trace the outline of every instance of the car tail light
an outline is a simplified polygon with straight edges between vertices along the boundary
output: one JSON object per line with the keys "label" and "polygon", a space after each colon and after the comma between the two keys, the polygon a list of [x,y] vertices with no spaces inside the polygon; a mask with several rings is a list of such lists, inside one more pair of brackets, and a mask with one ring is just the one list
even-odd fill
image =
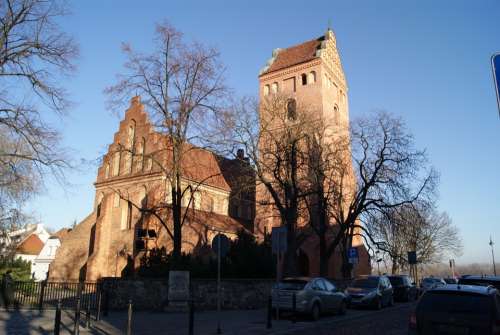
{"label": "car tail light", "polygon": [[417,327],[417,321],[416,314],[417,313],[413,312],[410,314],[409,323],[409,328],[412,329],[416,329]]}

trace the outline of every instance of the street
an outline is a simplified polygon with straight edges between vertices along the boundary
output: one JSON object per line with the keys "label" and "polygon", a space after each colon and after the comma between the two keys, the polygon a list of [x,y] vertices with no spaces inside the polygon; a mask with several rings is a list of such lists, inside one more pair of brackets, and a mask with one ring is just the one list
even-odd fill
{"label": "street", "polygon": [[[291,318],[287,317],[279,321],[273,320],[272,329],[266,329],[266,310],[225,311],[221,312],[221,329],[223,334],[244,335],[257,334],[296,335],[300,334],[333,335],[401,335],[407,333],[409,315],[413,304],[397,304],[379,311],[369,310],[349,310],[345,316],[325,316],[316,322],[311,321],[306,318],[298,318],[296,323],[292,323]],[[47,311],[41,312],[24,310],[12,312],[0,311],[0,333],[12,335],[41,334],[51,334],[53,330],[54,311]],[[179,313],[153,312],[135,312],[132,318],[132,334],[151,335],[156,334],[179,335],[188,334],[188,319],[187,314]],[[80,334],[104,334],[117,335],[126,333],[127,312],[111,312],[109,316],[98,322],[93,321],[90,329],[80,327]],[[216,334],[217,324],[217,313],[213,311],[195,313],[194,334],[199,335],[207,335]],[[68,312],[63,312],[61,334],[72,334],[73,328],[72,314]]]}

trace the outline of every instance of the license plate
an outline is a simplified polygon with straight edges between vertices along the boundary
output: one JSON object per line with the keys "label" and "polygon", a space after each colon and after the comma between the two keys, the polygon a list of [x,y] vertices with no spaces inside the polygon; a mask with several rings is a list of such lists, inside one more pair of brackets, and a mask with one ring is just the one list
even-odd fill
{"label": "license plate", "polygon": [[440,325],[439,327],[439,331],[441,334],[460,335],[468,335],[469,333],[469,329],[464,327],[448,325]]}

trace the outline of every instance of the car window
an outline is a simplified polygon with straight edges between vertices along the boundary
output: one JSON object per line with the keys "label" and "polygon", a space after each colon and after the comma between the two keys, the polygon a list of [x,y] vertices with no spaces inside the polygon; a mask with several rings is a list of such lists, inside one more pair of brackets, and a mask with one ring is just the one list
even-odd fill
{"label": "car window", "polygon": [[405,277],[400,277],[392,276],[394,277],[389,277],[389,282],[390,280],[391,285],[396,286],[403,285],[405,283],[404,278]]}
{"label": "car window", "polygon": [[325,284],[327,290],[330,291],[336,291],[336,287],[330,282],[328,280],[324,280],[324,284]]}
{"label": "car window", "polygon": [[326,291],[327,289],[324,281],[320,279],[319,279],[316,281],[318,288],[319,286],[320,290]]}

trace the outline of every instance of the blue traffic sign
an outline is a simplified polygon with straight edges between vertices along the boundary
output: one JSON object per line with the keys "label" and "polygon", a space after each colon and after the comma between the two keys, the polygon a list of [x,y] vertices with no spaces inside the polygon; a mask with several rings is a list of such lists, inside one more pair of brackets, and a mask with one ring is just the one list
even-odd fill
{"label": "blue traffic sign", "polygon": [[496,91],[497,102],[499,110],[499,116],[500,114],[500,53],[497,53],[492,56],[492,62],[493,74]]}
{"label": "blue traffic sign", "polygon": [[359,257],[358,250],[356,247],[352,247],[348,249],[348,255],[349,263],[353,264],[357,264],[359,260]]}

